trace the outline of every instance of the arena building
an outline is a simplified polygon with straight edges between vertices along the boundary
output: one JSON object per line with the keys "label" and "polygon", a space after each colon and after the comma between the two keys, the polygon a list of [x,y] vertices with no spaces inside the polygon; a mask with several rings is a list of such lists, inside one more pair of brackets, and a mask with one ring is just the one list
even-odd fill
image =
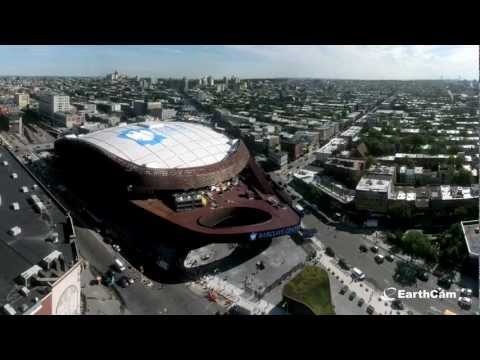
{"label": "arena building", "polygon": [[100,197],[113,193],[118,198],[126,197],[142,214],[149,215],[175,226],[190,239],[207,240],[213,242],[239,242],[279,236],[295,232],[299,228],[300,218],[290,206],[291,201],[285,193],[273,187],[252,157],[242,140],[230,138],[203,125],[181,122],[145,122],[114,127],[79,136],[67,136],[56,141],[55,150],[62,165],[67,167],[79,183],[96,190]]}

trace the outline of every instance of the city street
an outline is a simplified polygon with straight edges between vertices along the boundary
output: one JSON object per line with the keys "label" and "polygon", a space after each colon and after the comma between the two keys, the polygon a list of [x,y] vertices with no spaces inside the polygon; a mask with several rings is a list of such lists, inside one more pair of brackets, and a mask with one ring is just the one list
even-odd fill
{"label": "city street", "polygon": [[[161,285],[153,281],[151,286],[142,283],[142,275],[134,268],[127,266],[127,270],[124,271],[125,275],[134,279],[136,283],[126,288],[122,288],[114,284],[116,292],[130,313],[144,315],[153,315],[157,314],[172,315],[186,315],[190,314],[203,315],[211,315],[222,309],[217,304],[195,294],[183,284]],[[113,263],[115,258],[120,258],[125,265],[129,263],[110,247],[102,242],[101,236],[91,230],[85,228],[77,227],[77,238],[79,249],[81,254],[89,263],[90,268],[93,268],[100,273],[106,272]],[[102,287],[105,285],[96,285]]]}
{"label": "city street", "polygon": [[[381,292],[388,287],[415,291],[424,289],[429,290],[437,289],[437,278],[431,275],[429,280],[425,282],[418,280],[414,286],[408,287],[402,286],[394,281],[393,277],[398,259],[391,263],[386,260],[381,264],[377,264],[374,259],[375,254],[370,251],[363,253],[359,250],[359,245],[364,244],[369,247],[374,244],[364,239],[363,235],[359,233],[353,233],[342,230],[338,230],[333,226],[326,225],[313,215],[309,214],[303,218],[303,224],[305,228],[313,228],[317,230],[315,237],[326,247],[330,247],[334,250],[336,259],[344,258],[350,266],[360,268],[366,275],[366,282],[372,285]],[[447,309],[458,314],[472,314],[478,306],[478,298],[472,298],[473,303],[471,311],[465,311],[458,306],[456,299],[445,299],[441,300],[431,299],[412,299],[404,300],[404,303],[420,314],[430,314],[434,315],[441,314]],[[456,290],[456,285],[453,285],[451,291]]]}

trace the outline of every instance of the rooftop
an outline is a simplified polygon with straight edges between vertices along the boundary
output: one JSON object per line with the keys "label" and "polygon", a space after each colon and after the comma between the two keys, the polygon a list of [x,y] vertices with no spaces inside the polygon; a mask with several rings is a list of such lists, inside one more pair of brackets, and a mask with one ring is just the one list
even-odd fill
{"label": "rooftop", "polygon": [[392,181],[390,180],[381,179],[377,179],[369,177],[362,177],[358,183],[356,189],[358,191],[363,191],[384,192],[388,192],[390,187],[391,187]]}
{"label": "rooftop", "polygon": [[475,231],[479,229],[479,224],[478,220],[472,220],[470,221],[464,221],[461,223],[469,253],[475,256],[480,256],[480,232]]}
{"label": "rooftop", "polygon": [[[0,158],[8,161],[8,166],[0,166],[0,216],[1,220],[0,226],[0,305],[11,304],[18,313],[20,306],[28,302],[32,302],[34,297],[42,298],[42,286],[30,288],[29,296],[18,293],[21,287],[17,280],[20,275],[40,263],[46,257],[57,251],[61,252],[67,264],[76,259],[76,255],[72,249],[72,245],[65,241],[66,236],[64,228],[67,221],[67,216],[62,210],[40,186],[35,186],[36,182],[11,154],[4,148],[0,146]],[[36,195],[45,207],[43,214],[36,210],[32,201],[32,195]],[[9,232],[13,227],[18,227],[22,230],[18,235],[14,236]],[[30,191],[26,194],[20,191],[21,187],[27,187]],[[56,233],[58,234],[58,242],[51,241]],[[19,210],[14,210],[14,203],[19,204]],[[10,175],[15,172],[18,176],[15,180]]]}
{"label": "rooftop", "polygon": [[232,140],[208,127],[196,124],[183,122],[146,122],[125,126],[119,126],[98,131],[78,138],[78,139],[95,145],[125,160],[132,162],[136,165],[162,169],[200,167],[213,164],[221,161],[236,149],[237,140]]}

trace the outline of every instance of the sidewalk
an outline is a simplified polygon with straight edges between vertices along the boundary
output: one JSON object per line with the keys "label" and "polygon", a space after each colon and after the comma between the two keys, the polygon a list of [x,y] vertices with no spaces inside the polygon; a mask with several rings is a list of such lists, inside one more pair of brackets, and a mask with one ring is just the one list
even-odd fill
{"label": "sidewalk", "polygon": [[245,298],[245,291],[220,278],[221,277],[208,275],[204,277],[199,281],[191,284],[193,286],[198,286],[206,290],[213,290],[236,305],[248,310],[253,315],[264,315],[269,313],[276,306],[263,300],[258,300],[254,299],[252,300]]}
{"label": "sidewalk", "polygon": [[374,307],[376,314],[383,315],[397,315],[397,311],[401,314],[406,315],[409,310],[415,313],[413,310],[405,306],[404,310],[391,309],[391,302],[382,300],[383,293],[378,291],[367,283],[366,281],[357,282],[353,280],[350,273],[340,268],[335,259],[329,257],[324,254],[323,246],[319,240],[313,236],[312,241],[319,250],[316,260],[317,264],[321,265],[330,275],[335,277],[349,287],[349,292],[353,291],[356,292],[358,298],[364,298],[366,304]]}
{"label": "sidewalk", "polygon": [[83,271],[81,276],[82,290],[82,314],[87,315],[126,315],[130,313],[128,311],[124,306],[121,301],[116,295],[113,290],[102,285],[98,285],[94,284],[95,277],[90,268]]}

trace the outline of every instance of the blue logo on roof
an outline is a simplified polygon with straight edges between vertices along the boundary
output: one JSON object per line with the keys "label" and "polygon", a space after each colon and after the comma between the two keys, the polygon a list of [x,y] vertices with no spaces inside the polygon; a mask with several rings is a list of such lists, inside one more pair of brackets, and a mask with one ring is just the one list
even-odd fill
{"label": "blue logo on roof", "polygon": [[148,129],[130,128],[122,131],[117,137],[135,141],[138,144],[143,146],[146,145],[153,145],[161,143],[167,136],[160,134]]}

